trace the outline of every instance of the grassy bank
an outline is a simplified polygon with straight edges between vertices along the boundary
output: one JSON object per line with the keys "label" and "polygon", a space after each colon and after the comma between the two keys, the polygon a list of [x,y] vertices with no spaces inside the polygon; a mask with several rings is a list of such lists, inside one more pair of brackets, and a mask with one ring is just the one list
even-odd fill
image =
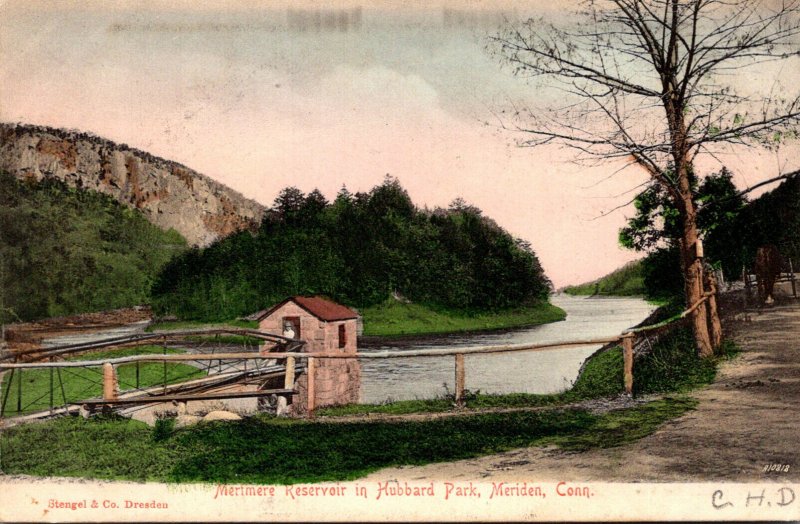
{"label": "grassy bank", "polygon": [[[545,301],[535,305],[495,312],[469,313],[429,308],[420,304],[404,303],[394,299],[390,299],[382,304],[360,310],[364,323],[364,336],[398,336],[452,333],[515,328],[541,324],[563,320],[567,316],[563,310]],[[175,321],[155,322],[145,329],[149,332],[171,330],[184,330],[223,327],[232,327],[258,329],[258,322],[238,319],[224,322],[212,323],[197,321]],[[250,338],[233,335],[221,335],[217,337],[196,337],[195,340],[205,340],[236,344],[252,344],[259,341]]]}
{"label": "grassy bank", "polygon": [[566,313],[561,309],[549,303],[545,302],[530,306],[495,312],[471,314],[442,310],[434,310],[419,304],[405,303],[392,299],[380,305],[367,308],[361,311],[364,321],[364,336],[395,336],[449,333],[514,328],[559,321],[566,317]]}
{"label": "grassy bank", "polygon": [[598,295],[603,296],[640,296],[645,294],[644,280],[641,261],[635,261],[625,265],[609,274],[590,282],[564,288],[564,292],[571,295],[586,296]]}
{"label": "grassy bank", "polygon": [[620,445],[653,432],[660,424],[693,408],[693,400],[673,398],[649,403],[639,407],[598,416],[579,410],[494,414],[405,422],[313,423],[256,416],[242,421],[209,423],[173,431],[157,431],[139,422],[115,418],[101,419],[63,418],[41,424],[19,426],[3,432],[0,468],[7,474],[28,474],[46,476],[75,476],[88,478],[198,482],[275,483],[316,482],[355,479],[383,467],[457,460],[527,446],[557,445],[567,449],[579,450]]}
{"label": "grassy bank", "polygon": [[[51,377],[53,386],[53,398],[55,406],[63,406],[65,396],[68,404],[102,395],[102,370],[98,367],[92,368],[65,368],[52,372],[48,369],[36,369],[17,371],[11,380],[10,372],[4,377],[2,387],[3,398],[8,395],[5,412],[6,416],[17,415],[18,383],[21,375],[22,385],[21,414],[30,413],[49,409],[50,405]],[[156,346],[143,346],[88,354],[66,359],[75,361],[114,358],[143,354],[163,354],[164,348]],[[143,388],[163,384],[165,364],[156,362],[144,362],[139,364],[139,387]],[[166,363],[166,379],[168,384],[202,377],[206,374],[196,367],[177,363]],[[124,391],[136,387],[136,363],[118,365],[117,370],[120,389]],[[182,352],[174,349],[167,349],[168,354]],[[61,387],[63,382],[63,394]]]}

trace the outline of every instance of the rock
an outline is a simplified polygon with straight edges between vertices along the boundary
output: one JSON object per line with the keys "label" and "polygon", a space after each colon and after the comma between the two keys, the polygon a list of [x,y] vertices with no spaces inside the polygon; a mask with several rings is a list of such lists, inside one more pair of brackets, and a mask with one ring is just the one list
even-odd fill
{"label": "rock", "polygon": [[202,419],[205,422],[209,421],[222,420],[240,420],[243,418],[237,414],[227,411],[212,411],[204,416]]}
{"label": "rock", "polygon": [[40,181],[46,178],[56,178],[74,187],[94,190],[111,196],[124,205],[139,211],[151,222],[164,230],[175,229],[192,245],[206,246],[215,240],[236,231],[257,228],[265,211],[264,206],[219,183],[180,164],[156,157],[147,153],[88,134],[45,127],[0,123],[0,169],[22,180],[29,179]]}
{"label": "rock", "polygon": [[203,420],[203,417],[192,415],[183,414],[176,417],[176,421],[175,426],[176,428],[180,428],[188,426],[193,425]]}

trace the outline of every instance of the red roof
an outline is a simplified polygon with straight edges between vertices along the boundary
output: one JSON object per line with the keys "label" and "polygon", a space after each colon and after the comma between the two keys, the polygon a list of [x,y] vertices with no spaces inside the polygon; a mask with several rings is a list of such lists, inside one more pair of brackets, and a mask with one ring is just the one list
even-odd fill
{"label": "red roof", "polygon": [[265,318],[285,304],[292,301],[311,314],[324,321],[335,321],[353,319],[358,318],[358,313],[351,309],[343,305],[328,300],[318,296],[313,297],[295,296],[286,299],[261,314],[257,319],[259,321]]}

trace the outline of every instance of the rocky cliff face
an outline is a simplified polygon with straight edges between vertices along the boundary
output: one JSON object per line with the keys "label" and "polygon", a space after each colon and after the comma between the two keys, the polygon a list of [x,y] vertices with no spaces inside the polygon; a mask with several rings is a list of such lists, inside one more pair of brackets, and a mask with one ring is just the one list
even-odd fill
{"label": "rocky cliff face", "polygon": [[204,246],[219,238],[238,230],[257,227],[265,210],[263,206],[227,187],[182,165],[153,156],[147,153],[88,134],[43,127],[6,124],[0,124],[0,169],[23,179],[30,178],[39,181],[48,177],[58,178],[71,186],[99,191],[112,196],[120,202],[140,211],[154,224],[164,229],[173,228],[184,236],[190,244]]}

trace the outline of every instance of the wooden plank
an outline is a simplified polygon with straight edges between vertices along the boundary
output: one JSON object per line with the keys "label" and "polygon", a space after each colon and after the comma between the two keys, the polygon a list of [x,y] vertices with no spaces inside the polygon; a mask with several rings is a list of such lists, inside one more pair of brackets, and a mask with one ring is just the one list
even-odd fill
{"label": "wooden plank", "polygon": [[108,401],[101,399],[94,399],[78,402],[75,404],[90,405],[103,405],[155,403],[177,401],[209,400],[257,397],[273,395],[287,395],[295,392],[291,389],[271,389],[269,390],[262,390],[231,392],[226,392],[203,394],[167,395],[144,396],[128,398],[122,398],[112,401]]}
{"label": "wooden plank", "polygon": [[307,365],[307,404],[308,416],[309,418],[313,417],[313,413],[315,408],[315,377],[316,359],[312,357],[313,358],[308,358]]}
{"label": "wooden plank", "polygon": [[624,364],[624,384],[625,394],[632,396],[633,390],[633,343],[634,335],[629,333],[623,336],[622,340]]}
{"label": "wooden plank", "polygon": [[455,400],[457,405],[463,405],[464,401],[465,383],[465,376],[464,353],[459,353],[455,355]]}

